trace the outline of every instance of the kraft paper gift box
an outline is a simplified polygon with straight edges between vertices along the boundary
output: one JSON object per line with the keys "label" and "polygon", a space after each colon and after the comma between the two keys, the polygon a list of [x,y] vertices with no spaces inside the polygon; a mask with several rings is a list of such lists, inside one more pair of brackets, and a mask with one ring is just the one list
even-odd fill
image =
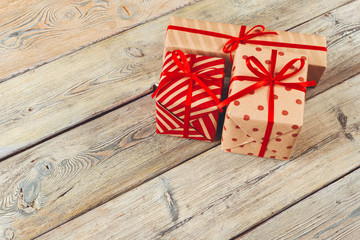
{"label": "kraft paper gift box", "polygon": [[223,84],[224,72],[224,59],[212,57],[190,54],[186,55],[180,51],[166,52],[159,86],[152,96],[156,98],[156,111],[157,133],[200,140],[213,141],[215,137],[218,120],[219,110],[217,106],[220,102]]}
{"label": "kraft paper gift box", "polygon": [[[221,148],[228,152],[251,155],[269,158],[284,159],[288,159],[294,146],[303,124],[303,119],[305,96],[305,88],[316,83],[313,81],[307,82],[308,58],[301,58],[302,56],[295,53],[278,51],[265,47],[252,46],[239,46],[235,54],[231,83],[229,87],[229,97],[221,103],[221,107],[228,104],[222,135]],[[288,69],[285,73],[281,71],[287,67]]]}
{"label": "kraft paper gift box", "polygon": [[326,39],[324,36],[304,34],[285,31],[271,30],[267,29],[263,31],[262,26],[258,24],[255,28],[243,26],[188,19],[176,17],[171,17],[166,35],[165,44],[165,52],[179,49],[183,52],[223,58],[226,60],[226,74],[230,75],[231,64],[230,57],[234,57],[234,52],[239,45],[254,46],[259,47],[268,46],[279,51],[286,52],[291,51],[300,56],[308,56],[308,80],[314,80],[317,84],[326,68],[327,63],[326,56]]}

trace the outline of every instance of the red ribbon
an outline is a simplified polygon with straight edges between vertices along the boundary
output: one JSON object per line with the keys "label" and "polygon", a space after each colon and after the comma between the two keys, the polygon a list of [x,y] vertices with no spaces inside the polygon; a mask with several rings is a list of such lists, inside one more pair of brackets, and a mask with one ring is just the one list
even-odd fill
{"label": "red ribbon", "polygon": [[[220,102],[216,96],[203,81],[215,80],[219,80],[223,79],[225,74],[222,69],[215,68],[209,68],[203,69],[193,72],[191,71],[193,64],[192,57],[188,63],[187,58],[183,52],[179,50],[172,51],[172,58],[175,63],[182,72],[171,72],[165,71],[161,73],[161,76],[166,76],[160,82],[158,87],[151,96],[154,98],[162,88],[172,81],[176,81],[185,77],[189,77],[189,85],[185,103],[184,126],[184,130],[183,137],[187,139],[190,125],[190,112],[192,100],[192,90],[194,81],[199,84],[202,89],[205,90],[215,103],[219,106]],[[215,75],[220,74],[223,76],[216,78],[205,74],[209,69]],[[180,57],[180,60],[177,58]]]}
{"label": "red ribbon", "polygon": [[[254,40],[250,39],[252,38],[264,35],[279,35],[275,32],[265,32],[265,27],[262,25],[257,25],[255,26],[245,33],[246,29],[246,26],[242,25],[239,33],[239,37],[235,37],[230,35],[209,31],[178,26],[173,25],[169,25],[167,29],[187,32],[205,35],[215,37],[229,39],[229,41],[224,45],[223,50],[224,53],[230,53],[230,58],[232,62],[232,52],[237,49],[239,44],[251,44],[268,46],[279,47],[291,48],[311,50],[327,51],[327,47],[312,45],[303,44],[285,43],[273,41]],[[257,28],[263,29],[260,32],[250,33]]]}
{"label": "red ribbon", "polygon": [[[291,88],[297,90],[305,92],[307,87],[314,86],[316,85],[315,81],[304,82],[290,83],[283,83],[282,81],[293,76],[303,69],[305,63],[305,59],[297,58],[290,61],[276,74],[274,73],[276,64],[277,54],[277,50],[272,50],[271,59],[270,72],[266,69],[256,57],[252,56],[246,59],[246,65],[248,68],[255,76],[236,76],[232,77],[230,85],[234,81],[242,81],[244,80],[257,82],[229,97],[219,104],[218,107],[222,108],[227,105],[231,102],[255,90],[264,86],[269,86],[268,107],[268,120],[266,129],[261,148],[258,155],[259,157],[263,157],[267,148],[274,122],[274,85],[279,85]],[[300,61],[300,67],[296,70],[290,73],[286,74],[286,73],[297,61]],[[252,65],[253,62],[257,68]]]}
{"label": "red ribbon", "polygon": [[[250,29],[249,31],[245,32],[246,30],[246,26],[242,25],[240,29],[239,36],[240,37],[233,37],[224,45],[223,50],[224,53],[230,53],[230,58],[233,63],[232,52],[236,50],[239,44],[245,44],[249,42],[249,39],[260,36],[273,34],[271,35],[279,35],[275,32],[264,32],[266,28],[262,25],[257,25]],[[261,28],[261,31],[253,33],[250,32],[257,28]]]}

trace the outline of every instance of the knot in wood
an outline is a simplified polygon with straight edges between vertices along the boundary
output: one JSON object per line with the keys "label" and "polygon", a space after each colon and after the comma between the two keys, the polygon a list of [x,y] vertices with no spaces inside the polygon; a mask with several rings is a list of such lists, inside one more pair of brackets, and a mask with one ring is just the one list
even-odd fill
{"label": "knot in wood", "polygon": [[245,1],[243,0],[231,0],[231,3],[236,6],[241,6],[245,4]]}
{"label": "knot in wood", "polygon": [[62,14],[64,20],[73,20],[75,16],[75,13],[71,10],[66,10],[63,14],[63,16]]}
{"label": "knot in wood", "polygon": [[14,239],[15,233],[14,235],[14,230],[10,228],[7,228],[4,232],[4,237],[6,240],[10,240]]}
{"label": "knot in wood", "polygon": [[40,162],[36,164],[35,168],[41,176],[45,176],[43,177],[50,175],[53,171],[53,166],[52,162],[48,161],[42,161],[44,162]]}
{"label": "knot in wood", "polygon": [[129,56],[136,57],[143,57],[144,55],[143,51],[140,49],[136,47],[128,47],[127,49],[126,47],[126,52]]}

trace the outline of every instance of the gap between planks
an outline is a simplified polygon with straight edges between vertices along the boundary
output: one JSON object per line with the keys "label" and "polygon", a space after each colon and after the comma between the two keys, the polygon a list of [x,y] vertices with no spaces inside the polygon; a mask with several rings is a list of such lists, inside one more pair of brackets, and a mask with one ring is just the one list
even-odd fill
{"label": "gap between planks", "polygon": [[[38,144],[46,141],[51,138],[67,131],[86,122],[88,118],[94,119],[93,117],[105,111],[107,112],[122,105],[128,101],[139,98],[150,92],[150,86],[140,90],[140,94],[130,96],[126,96],[124,100],[115,102],[114,101],[116,97],[114,95],[110,103],[104,102],[105,107],[103,109],[97,108],[93,106],[88,106],[92,110],[87,113],[80,116],[75,115],[71,118],[75,118],[74,120],[70,119],[63,119],[61,126],[56,126],[60,124],[51,124],[51,128],[47,129],[46,133],[36,129],[31,133],[25,133],[16,139],[11,139],[16,137],[16,132],[12,129],[10,129],[9,133],[9,137],[4,136],[9,139],[7,145],[1,147],[4,143],[0,145],[0,161],[10,156],[14,156],[14,155],[32,147]],[[29,122],[34,121],[37,121],[37,119],[32,119],[31,121],[27,118],[36,118],[38,113],[34,113],[32,109],[32,113],[28,113],[26,109],[22,109],[17,107],[10,111],[5,109],[4,111],[5,113],[3,121],[9,121],[7,116],[11,116],[14,120],[14,121],[18,121],[18,116],[12,111],[21,112],[24,116],[19,118],[26,118]],[[35,101],[36,102],[32,104],[38,105],[36,101],[45,101],[40,99],[38,100],[28,99],[24,99],[25,104],[30,104],[29,102]],[[44,125],[41,129],[46,129],[48,123],[44,121]],[[60,105],[57,111],[61,111],[65,113]],[[321,85],[322,89],[326,89],[325,84]],[[76,107],[71,106],[66,108],[68,110]],[[307,32],[306,29],[299,28],[303,32]],[[49,107],[46,107],[45,111],[50,111]],[[312,93],[312,90],[309,90],[308,95]],[[75,102],[80,99],[73,99],[74,103]],[[28,134],[32,138],[27,139]],[[150,83],[145,84],[153,84],[155,80]],[[79,97],[75,96],[75,98],[81,98],[79,95]],[[16,126],[11,125],[13,129]],[[284,20],[277,19],[281,22]],[[330,11],[325,9],[322,11]],[[87,96],[90,97],[97,97],[96,96]],[[142,69],[137,70],[142,72]],[[54,105],[53,108],[54,108],[58,105]],[[42,95],[39,92],[38,95]],[[52,103],[49,103],[51,107]],[[33,135],[37,134],[38,136]],[[105,105],[110,104],[107,106]],[[37,109],[34,110],[38,111]]]}
{"label": "gap between planks", "polygon": [[[227,164],[219,157],[226,154],[218,148],[210,150],[187,162],[136,188],[101,206],[90,211],[57,229],[53,230],[38,239],[46,239],[62,235],[84,233],[83,230],[97,222],[101,216],[105,221],[98,226],[104,228],[105,233],[122,234],[122,230],[134,239],[137,234],[143,234],[149,238],[165,237],[166,239],[177,236],[181,239],[191,236],[197,239],[210,237],[214,232],[218,232],[214,236],[220,236],[222,230],[228,238],[238,234],[237,230],[244,230],[267,218],[290,204],[329,183],[348,172],[359,167],[358,157],[359,139],[359,122],[358,113],[353,111],[353,101],[359,102],[359,98],[356,93],[360,86],[359,82],[360,75],[337,86],[308,101],[314,111],[306,113],[305,123],[306,127],[295,151],[295,159],[287,162],[227,153]],[[161,179],[166,179],[172,186],[170,190],[173,201],[178,205],[176,221],[171,220],[172,214],[168,213],[169,209],[164,206],[156,187]],[[328,120],[335,118],[339,120],[323,122],[328,131],[316,132],[319,128],[315,121],[321,116]],[[325,106],[321,104],[334,95],[332,102]],[[353,134],[353,140],[347,138],[344,129],[349,134]],[[247,208],[251,206],[255,209],[254,215]],[[113,229],[110,224],[125,227]],[[94,229],[94,238],[100,232]],[[345,91],[343,95],[335,94],[341,91]],[[194,218],[195,223],[186,224]],[[327,175],[320,174],[326,169]],[[215,223],[209,223],[210,219],[214,219]],[[114,232],[105,230],[110,227]],[[127,229],[127,224],[133,228]],[[146,232],[136,232],[141,229]],[[115,223],[106,221],[120,221]],[[348,121],[342,120],[347,117]],[[326,163],[328,168],[323,167]],[[120,218],[119,213],[123,213]],[[215,175],[214,179],[210,176]]]}
{"label": "gap between planks", "polygon": [[[360,166],[352,169],[340,176],[322,186],[314,191],[307,194],[280,210],[276,212],[268,218],[261,221],[255,225],[231,238],[231,240],[239,239],[240,240],[243,235],[245,235],[273,218],[311,196],[333,184],[359,169],[360,169]],[[89,212],[111,201],[112,201],[125,193],[133,190],[137,188],[146,183],[150,182],[169,171],[170,171],[191,160],[209,152],[220,145],[220,143],[217,143],[210,148],[196,154],[190,158],[186,159],[171,167],[166,169],[166,171],[159,173],[149,178],[142,182],[127,189],[126,192],[122,192],[110,198],[106,201],[101,203],[88,211]],[[48,230],[35,238],[36,239],[42,239],[42,237],[62,226],[87,213],[88,212],[84,212],[79,214],[59,225],[54,228]],[[321,93],[315,94],[310,97],[306,99],[307,101],[318,95],[322,94],[327,91],[338,86],[339,85],[353,78],[359,74],[355,74],[354,76],[339,83],[329,89],[322,91]],[[307,154],[307,150],[295,156],[290,161],[286,161],[282,164],[284,165],[296,160],[302,156]],[[224,113],[220,115],[220,118],[224,118]]]}
{"label": "gap between planks", "polygon": [[[287,31],[291,31],[302,25],[303,25],[321,16],[325,13],[324,12],[322,13],[314,16],[314,17],[307,20],[303,22],[288,29]],[[342,7],[343,7],[349,4],[351,2],[348,2],[341,4],[338,6],[327,11],[325,12],[330,12]],[[355,1],[357,0],[353,0]]]}
{"label": "gap between planks", "polygon": [[[0,83],[71,54],[130,29],[170,13],[182,7],[188,6],[201,0],[190,0],[182,1],[176,0],[164,5],[158,0],[151,0],[146,2],[138,0],[121,2],[112,0],[107,1],[101,0],[84,0],[74,1],[68,0],[62,1],[30,0],[18,7],[22,3],[5,4],[0,11],[1,18],[9,21],[0,25],[0,52],[5,60],[3,64],[4,68],[0,75]],[[18,58],[23,58],[23,61],[19,62]],[[77,41],[72,41],[74,37]]]}
{"label": "gap between planks", "polygon": [[[264,220],[247,230],[231,238],[231,239],[235,239],[245,234],[260,225],[264,223],[270,219],[284,211],[300,202],[305,199],[324,188],[325,188],[358,169],[360,169],[360,166],[356,168],[344,173],[343,175],[326,184],[320,188],[304,196],[298,200],[282,209],[281,209],[272,216]],[[157,173],[158,174],[151,177],[142,182],[127,189],[126,193],[150,181],[179,166],[210,151],[215,148],[219,146],[219,143],[214,143],[216,144],[207,149],[203,151],[196,154],[190,158],[186,159],[171,167],[166,169],[166,171]],[[312,95],[306,99],[307,101],[341,84],[342,84],[348,80],[353,78],[359,74],[355,74],[354,76],[344,80],[340,82],[334,86],[317,94]],[[90,211],[103,205],[104,204],[113,200],[124,194],[126,192],[121,192],[106,201],[101,203],[93,208],[88,211]],[[80,214],[57,226],[57,227],[61,226],[86,213],[84,212]],[[293,157],[292,162],[308,153],[305,151],[300,154]],[[50,229],[37,237],[43,236],[50,232],[54,230],[54,229]],[[224,112],[219,118],[224,118]],[[291,161],[289,161],[283,163],[286,164]],[[219,128],[221,129],[221,125]]]}
{"label": "gap between planks", "polygon": [[[358,167],[356,168],[349,171],[351,172],[346,173],[342,176],[325,185],[321,188],[310,194],[305,196],[296,202],[290,205],[283,209],[282,209],[274,215],[267,219],[262,222],[254,227],[246,231],[245,234],[252,229],[261,224],[269,220],[282,212],[295,205],[304,199],[320,191],[324,188],[325,188],[348,175],[360,168],[360,167]],[[322,93],[328,90],[328,89],[322,91],[312,95],[309,99]],[[341,84],[343,82],[340,82],[332,86],[332,88]],[[195,158],[197,156],[203,154],[201,153],[197,155],[191,158]],[[358,74],[355,74],[351,77],[347,79],[349,79],[357,75]],[[241,233],[239,236],[244,234],[245,233]],[[154,178],[152,178],[147,181],[149,181]],[[296,157],[299,157],[303,154],[300,155]],[[215,146],[211,147],[214,148]],[[209,149],[210,150],[205,150],[207,151],[211,150]],[[170,170],[169,168],[167,171]]]}
{"label": "gap between planks", "polygon": [[321,235],[321,239],[357,239],[360,233],[359,214],[360,208],[359,185],[360,170],[358,168],[329,186],[318,191],[308,198],[294,206],[292,206],[279,214],[270,218],[260,225],[247,231],[236,239],[252,239],[263,239],[271,235],[273,240],[287,239],[318,239]]}
{"label": "gap between planks", "polygon": [[342,80],[344,80],[343,78]]}
{"label": "gap between planks", "polygon": [[[275,218],[279,215],[290,209],[296,205],[297,205],[303,201],[314,195],[315,195],[320,192],[332,185],[337,183],[338,182],[351,175],[351,174],[360,170],[360,166],[350,170],[332,181],[331,181],[315,191],[303,196],[303,197],[294,202],[275,213],[268,218],[256,224],[245,231],[242,232],[231,238],[229,239],[232,240],[239,240],[244,236],[245,236],[249,233],[265,224]],[[301,155],[297,156],[300,157]]]}

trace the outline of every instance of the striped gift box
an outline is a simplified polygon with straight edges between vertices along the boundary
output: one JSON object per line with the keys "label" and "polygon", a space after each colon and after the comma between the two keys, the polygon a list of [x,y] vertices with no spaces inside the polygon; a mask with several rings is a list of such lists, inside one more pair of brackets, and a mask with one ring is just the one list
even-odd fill
{"label": "striped gift box", "polygon": [[[163,134],[184,137],[185,102],[188,92],[190,81],[192,81],[190,77],[183,77],[174,81],[170,81],[159,90],[156,96],[156,112],[157,134]],[[187,138],[200,140],[213,141],[216,134],[219,112],[217,105],[205,90],[199,84],[194,83],[192,87],[191,99],[188,134]],[[219,78],[216,80],[202,80],[215,95],[220,102],[223,84],[223,75],[219,76],[218,72],[213,69],[224,70],[224,59],[218,58],[191,54],[187,54],[186,57],[191,64],[191,72],[201,71],[204,74],[209,76]],[[164,58],[164,62],[162,72],[181,73],[181,69],[177,66],[171,56],[171,52],[167,52]],[[160,77],[159,86],[163,80],[164,82],[165,76]]]}

